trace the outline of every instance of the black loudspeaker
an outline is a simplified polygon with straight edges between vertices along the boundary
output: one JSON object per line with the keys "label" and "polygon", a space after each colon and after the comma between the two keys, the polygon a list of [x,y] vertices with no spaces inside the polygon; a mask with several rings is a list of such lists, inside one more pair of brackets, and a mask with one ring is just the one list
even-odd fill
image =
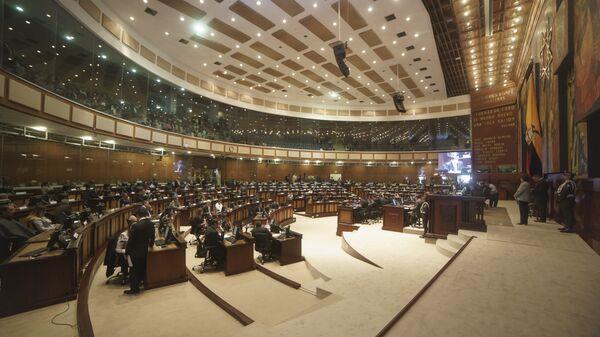
{"label": "black loudspeaker", "polygon": [[394,104],[398,112],[399,111],[400,113],[404,113],[407,111],[405,107],[404,106],[404,96],[400,94],[396,93],[393,97]]}
{"label": "black loudspeaker", "polygon": [[341,72],[345,77],[349,77],[350,71],[348,67],[345,63],[344,61],[346,57],[346,44],[341,42],[333,46],[333,50],[336,61]]}

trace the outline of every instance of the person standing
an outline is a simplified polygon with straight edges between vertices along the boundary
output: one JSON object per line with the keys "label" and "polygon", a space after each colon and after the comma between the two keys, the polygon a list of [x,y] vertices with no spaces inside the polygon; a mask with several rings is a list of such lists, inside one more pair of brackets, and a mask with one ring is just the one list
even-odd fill
{"label": "person standing", "polygon": [[530,194],[530,189],[529,176],[525,175],[522,175],[520,184],[517,190],[514,195],[514,197],[518,203],[520,216],[520,220],[519,225],[527,225],[528,219],[529,210]]}
{"label": "person standing", "polygon": [[425,197],[425,199],[422,203],[420,207],[420,214],[423,227],[423,235],[427,234],[429,227],[429,204],[427,201],[427,197]]}
{"label": "person standing", "polygon": [[536,221],[540,222],[545,223],[547,218],[548,190],[548,184],[545,177],[541,177],[538,175],[534,175],[534,181],[536,184],[533,190],[534,199],[536,211]]}
{"label": "person standing", "polygon": [[573,228],[575,219],[574,214],[575,201],[576,185],[573,179],[573,174],[567,171],[564,175],[565,180],[558,188],[556,192],[556,197],[559,204],[559,208],[563,219],[563,228],[560,229],[561,232],[568,233],[574,233],[574,228]]}
{"label": "person standing", "polygon": [[144,279],[145,281],[148,250],[150,248],[154,245],[155,235],[155,231],[154,224],[148,216],[148,212],[144,207],[140,207],[137,212],[138,221],[132,225],[129,231],[129,239],[126,248],[126,255],[130,256],[132,267],[130,281],[130,289],[123,292],[128,295],[140,293],[140,284]]}
{"label": "person standing", "polygon": [[494,208],[498,206],[499,193],[495,185],[491,183],[489,184],[488,185],[489,195],[489,199],[490,207]]}

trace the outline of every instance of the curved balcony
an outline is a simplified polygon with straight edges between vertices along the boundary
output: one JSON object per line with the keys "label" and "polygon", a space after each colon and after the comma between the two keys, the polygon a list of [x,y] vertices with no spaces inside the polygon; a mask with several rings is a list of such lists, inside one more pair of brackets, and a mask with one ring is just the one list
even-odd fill
{"label": "curved balcony", "polygon": [[374,122],[327,121],[276,115],[241,108],[210,99],[168,82],[134,63],[83,27],[68,13],[54,2],[45,2],[40,7],[26,6],[29,1],[5,1],[2,68],[9,72],[2,75],[2,85],[9,90],[2,95],[5,105],[26,113],[95,133],[158,146],[164,146],[213,154],[315,160],[387,161],[435,159],[434,152],[470,148],[470,115],[425,120]]}

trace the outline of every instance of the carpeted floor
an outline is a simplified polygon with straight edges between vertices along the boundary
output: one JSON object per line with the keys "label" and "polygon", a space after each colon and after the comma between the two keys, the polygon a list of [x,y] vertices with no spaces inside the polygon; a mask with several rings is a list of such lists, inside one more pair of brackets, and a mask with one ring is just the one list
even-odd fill
{"label": "carpeted floor", "polygon": [[488,208],[484,210],[484,218],[486,222],[486,225],[491,226],[513,226],[507,210],[505,207],[497,207],[493,208]]}

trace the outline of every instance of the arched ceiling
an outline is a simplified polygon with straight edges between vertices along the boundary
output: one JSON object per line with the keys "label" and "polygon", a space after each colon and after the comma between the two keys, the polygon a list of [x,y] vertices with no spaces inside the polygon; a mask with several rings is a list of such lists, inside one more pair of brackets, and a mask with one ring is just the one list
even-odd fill
{"label": "arched ceiling", "polygon": [[[405,92],[407,107],[447,99],[444,77],[428,12],[420,0],[224,0],[93,0],[98,6],[113,13],[123,25],[176,62],[239,92],[259,93],[274,99],[306,104],[332,104],[347,107],[394,107],[390,94],[398,91]],[[351,77],[345,78],[340,74],[330,45],[340,40],[348,42],[349,51],[346,61],[351,70]]]}

